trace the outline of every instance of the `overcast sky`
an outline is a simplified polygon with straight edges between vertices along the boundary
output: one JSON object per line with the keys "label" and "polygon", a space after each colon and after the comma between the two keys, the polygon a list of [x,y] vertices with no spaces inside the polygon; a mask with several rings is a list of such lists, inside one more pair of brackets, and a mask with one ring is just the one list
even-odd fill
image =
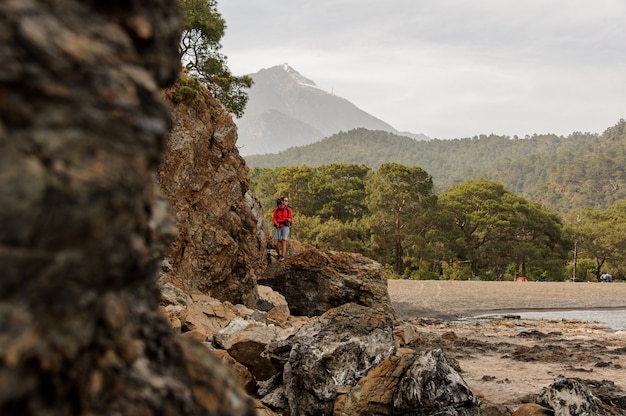
{"label": "overcast sky", "polygon": [[620,0],[335,0],[218,0],[218,9],[227,23],[222,51],[228,58],[228,65],[235,76],[286,63],[325,90],[347,99],[360,108],[398,129],[442,139],[470,137],[480,134],[519,135],[549,133],[567,135],[575,131],[600,133],[626,116],[626,0]]}

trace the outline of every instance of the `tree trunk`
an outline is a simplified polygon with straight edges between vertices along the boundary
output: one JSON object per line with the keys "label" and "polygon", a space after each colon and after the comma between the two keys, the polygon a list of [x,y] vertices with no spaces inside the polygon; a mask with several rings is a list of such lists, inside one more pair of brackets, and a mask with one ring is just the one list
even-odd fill
{"label": "tree trunk", "polygon": [[400,216],[399,211],[396,215],[395,224],[395,252],[394,271],[397,275],[401,275],[403,272],[403,264],[402,255],[403,257],[402,240],[400,234]]}
{"label": "tree trunk", "polygon": [[503,265],[498,265],[497,279],[500,281],[503,281],[504,279],[505,266]]}
{"label": "tree trunk", "polygon": [[396,236],[395,241],[395,255],[394,270],[397,275],[401,275],[403,272],[403,262],[402,258],[403,254],[402,242],[400,236]]}
{"label": "tree trunk", "polygon": [[575,239],[574,251],[573,264],[573,272],[572,281],[576,282],[577,272],[577,267],[578,247],[578,239]]}
{"label": "tree trunk", "polygon": [[600,279],[601,271],[602,267],[606,259],[606,257],[602,258],[603,259],[596,258],[596,265],[595,276],[597,281],[599,282],[602,280]]}

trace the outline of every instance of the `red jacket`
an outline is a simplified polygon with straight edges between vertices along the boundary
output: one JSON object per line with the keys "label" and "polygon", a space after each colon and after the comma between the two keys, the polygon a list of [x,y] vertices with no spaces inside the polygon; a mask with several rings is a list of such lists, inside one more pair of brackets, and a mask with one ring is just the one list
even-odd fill
{"label": "red jacket", "polygon": [[275,226],[281,227],[285,226],[285,222],[288,221],[290,226],[293,221],[293,217],[292,210],[289,206],[285,207],[278,207],[278,206],[274,208],[273,217],[273,222]]}

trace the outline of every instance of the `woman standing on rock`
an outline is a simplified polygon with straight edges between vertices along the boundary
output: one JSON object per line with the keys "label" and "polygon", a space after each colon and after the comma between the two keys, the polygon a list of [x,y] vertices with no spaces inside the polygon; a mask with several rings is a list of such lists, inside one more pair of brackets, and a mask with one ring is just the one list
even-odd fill
{"label": "woman standing on rock", "polygon": [[291,224],[293,223],[293,218],[292,209],[288,206],[289,202],[287,197],[284,196],[277,200],[277,205],[274,210],[273,215],[273,223],[276,230],[274,236],[274,245],[277,252],[278,260],[283,261],[286,253],[287,241]]}

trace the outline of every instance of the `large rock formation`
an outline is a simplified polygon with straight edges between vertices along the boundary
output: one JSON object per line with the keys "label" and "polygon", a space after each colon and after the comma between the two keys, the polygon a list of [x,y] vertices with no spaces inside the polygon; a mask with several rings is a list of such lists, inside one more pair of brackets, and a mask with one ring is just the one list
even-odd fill
{"label": "large rock formation", "polygon": [[273,262],[259,281],[285,296],[292,314],[310,317],[320,315],[331,309],[350,302],[380,310],[390,317],[396,318],[387,289],[387,277],[381,264],[359,254],[342,252],[327,252],[318,250],[311,246],[294,241],[290,241],[289,255],[284,263]]}
{"label": "large rock formation", "polygon": [[[167,256],[171,269],[165,278],[187,289],[197,289],[218,299],[254,307],[257,301],[256,280],[264,271],[266,263],[264,254],[267,234],[263,225],[258,201],[249,191],[249,181],[248,168],[236,149],[237,131],[231,116],[220,108],[219,102],[212,97],[207,90],[195,85],[193,80],[183,78],[180,83],[166,92],[172,106],[174,124],[168,141],[165,158],[159,170],[159,182],[173,212],[179,233]],[[192,91],[188,96],[180,95],[183,90]]]}
{"label": "large rock formation", "polygon": [[0,259],[2,270],[0,288],[0,415],[202,415],[254,414],[251,401],[200,344],[173,335],[170,326],[157,310],[160,294],[155,285],[157,267],[174,234],[163,203],[158,198],[155,175],[170,125],[168,111],[161,99],[159,89],[174,80],[180,64],[178,53],[180,14],[177,0],[131,0],[107,4],[91,1],[7,0],[0,2]]}

